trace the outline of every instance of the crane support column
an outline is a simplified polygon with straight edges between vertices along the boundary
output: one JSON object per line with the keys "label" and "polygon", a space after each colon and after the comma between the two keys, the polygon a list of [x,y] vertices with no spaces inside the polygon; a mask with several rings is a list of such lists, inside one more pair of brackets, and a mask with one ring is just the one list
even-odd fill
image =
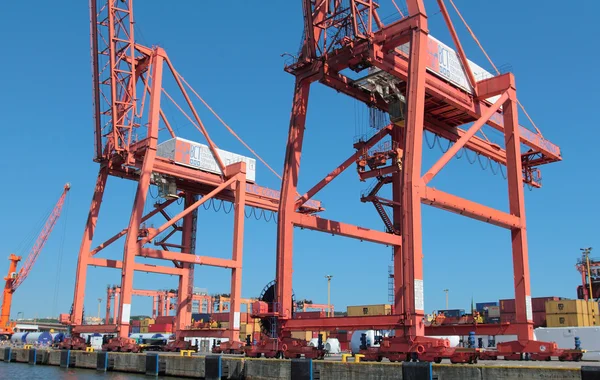
{"label": "crane support column", "polygon": [[292,289],[293,227],[298,180],[308,101],[310,82],[297,76],[296,81],[290,125],[285,157],[281,193],[281,200],[279,205],[278,220],[277,257],[276,263],[277,281],[276,299],[280,309],[275,311],[279,312],[283,318],[292,318]]}
{"label": "crane support column", "polygon": [[399,267],[396,260],[403,260],[402,281],[395,281],[395,293],[402,291],[405,317],[405,329],[404,333],[410,337],[424,336],[424,302],[422,248],[421,213],[421,199],[420,201],[422,152],[424,121],[425,85],[427,46],[427,24],[425,16],[421,15],[419,22],[419,28],[412,30],[411,35],[408,88],[407,89],[407,114],[405,131],[402,194],[402,255],[395,258],[395,267]]}
{"label": "crane support column", "polygon": [[235,342],[239,340],[240,320],[240,308],[242,275],[243,247],[244,234],[245,206],[246,165],[242,162],[240,166],[242,170],[236,175],[238,179],[235,183],[234,220],[232,259],[237,265],[231,269],[231,290],[229,310],[230,331],[230,342]]}
{"label": "crane support column", "polygon": [[507,91],[510,98],[504,103],[503,108],[504,127],[507,162],[507,176],[509,199],[509,212],[520,219],[520,226],[511,230],[512,249],[515,291],[516,321],[519,325],[518,338],[520,342],[527,342],[533,340],[533,320],[531,300],[528,256],[524,198],[521,154],[520,147],[520,132],[518,122],[517,98],[515,87]]}
{"label": "crane support column", "polygon": [[149,188],[156,152],[158,133],[158,126],[160,115],[160,100],[162,84],[163,57],[160,53],[161,49],[157,49],[152,55],[152,84],[153,90],[150,97],[150,102],[147,139],[148,139],[146,150],[135,197],[134,204],[127,232],[123,261],[120,304],[119,309],[120,320],[118,324],[119,336],[127,339],[131,307],[135,258],[136,254],[139,249],[138,236],[145,203]]}
{"label": "crane support column", "polygon": [[[194,265],[190,263],[183,263],[184,273],[179,278],[179,285],[178,289],[176,322],[177,330],[183,330],[190,324],[191,318],[191,307],[193,290],[194,272]],[[195,236],[195,226],[198,208],[183,217],[182,244],[182,248],[181,252],[188,252],[193,255],[195,254],[195,241],[192,237]],[[197,197],[189,193],[185,194],[184,208],[188,208],[197,201]],[[169,313],[167,305],[167,315]]]}
{"label": "crane support column", "polygon": [[[108,166],[101,166],[97,179],[95,188],[82,240],[80,247],[77,266],[74,292],[73,307],[71,318],[71,324],[76,325],[81,325],[83,312],[85,291],[87,271],[89,259],[91,257],[90,250],[103,197],[106,185],[108,174]],[[107,300],[107,308],[108,306],[108,298]]]}

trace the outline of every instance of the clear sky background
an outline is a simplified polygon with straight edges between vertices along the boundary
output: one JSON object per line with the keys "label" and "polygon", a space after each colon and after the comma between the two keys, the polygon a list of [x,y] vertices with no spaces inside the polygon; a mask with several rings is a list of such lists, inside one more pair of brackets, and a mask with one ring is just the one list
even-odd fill
{"label": "clear sky background", "polygon": [[[88,8],[86,0],[59,6],[54,2],[10,2],[1,5],[2,52],[0,89],[2,198],[0,256],[6,258],[12,252],[27,255],[21,247],[39,228],[39,222],[56,201],[65,182],[73,184],[67,207],[30,275],[16,293],[11,315],[21,312],[27,317],[56,315],[71,308],[78,251],[98,169],[94,162]],[[596,17],[600,9],[597,1],[547,2],[455,0],[497,65],[510,65],[517,78],[518,96],[547,138],[562,148],[564,161],[543,168],[543,188],[526,192],[532,295],[575,297],[580,278],[574,267],[581,247],[598,246],[597,149],[598,59]],[[139,43],[164,46],[179,71],[211,105],[273,167],[281,173],[291,106],[294,78],[283,71],[282,52],[297,52],[302,32],[301,1],[275,1],[261,8],[256,2],[238,1],[218,2],[137,0],[134,5]],[[424,206],[423,221],[426,311],[444,308],[444,288],[450,288],[450,308],[468,308],[472,297],[478,302],[514,297],[509,233],[505,230]],[[340,311],[348,305],[385,303],[388,299],[387,270],[392,258],[390,248],[309,231],[295,231],[294,288],[297,298],[308,298],[319,303],[326,303],[326,274],[332,274],[332,301]],[[367,128],[366,110],[350,99],[318,83],[312,87],[300,184],[302,193],[353,152],[352,145],[356,132]],[[506,180],[463,159],[452,161],[431,184],[444,191],[507,210]],[[275,277],[276,224],[248,219],[246,225],[243,282],[243,297],[258,296],[262,288]],[[318,196],[328,210],[322,216],[378,229],[384,228],[372,205],[358,202],[368,183],[360,183],[352,167]],[[133,182],[110,177],[94,244],[113,235],[128,223],[135,187]],[[231,214],[203,210],[199,217],[197,254],[228,257],[231,250]],[[97,315],[98,297],[104,300],[106,285],[120,282],[119,270],[89,268],[86,295],[86,315]],[[229,272],[218,268],[196,268],[195,285],[214,293],[229,292]],[[222,149],[250,155],[203,107],[197,106],[213,138]],[[141,289],[176,288],[175,277],[136,272],[134,286]],[[436,1],[427,0],[431,34],[452,46]],[[451,12],[469,58],[487,69],[491,68],[452,10]],[[277,189],[280,181],[259,163],[256,182]],[[183,137],[203,141],[182,116],[172,117]],[[150,299],[134,296],[132,314],[150,313]],[[430,165],[441,152],[424,146],[424,166]],[[118,258],[123,248],[123,240],[107,249],[103,257]],[[0,273],[5,274],[9,261],[0,258]],[[384,0],[383,16],[394,11]],[[174,114],[175,107],[165,107],[168,115]]]}

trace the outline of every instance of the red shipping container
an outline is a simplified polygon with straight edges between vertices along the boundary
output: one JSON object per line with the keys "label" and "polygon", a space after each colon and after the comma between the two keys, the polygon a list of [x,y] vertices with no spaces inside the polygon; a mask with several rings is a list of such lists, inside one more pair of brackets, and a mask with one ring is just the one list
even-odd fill
{"label": "red shipping container", "polygon": [[500,319],[501,319],[501,323],[512,323],[516,321],[516,314],[514,313],[502,313]]}
{"label": "red shipping container", "polygon": [[549,300],[553,300],[557,301],[561,299],[561,297],[535,297],[537,298],[532,298],[532,309],[534,313],[537,312],[545,312],[545,302]]}
{"label": "red shipping container", "polygon": [[148,332],[151,333],[161,333],[163,332],[170,333],[174,330],[172,324],[154,324],[148,326]]}
{"label": "red shipping container", "polygon": [[173,316],[157,316],[155,320],[155,324],[173,324],[174,322],[175,317]]}
{"label": "red shipping container", "polygon": [[533,315],[534,328],[541,327],[546,327],[546,315],[545,311],[541,312],[535,312],[534,310]]}
{"label": "red shipping container", "polygon": [[506,313],[511,314],[509,313],[514,313],[516,312],[515,305],[515,300],[513,299],[503,299],[505,300],[500,300],[500,310],[501,314]]}
{"label": "red shipping container", "polygon": [[131,327],[132,326],[138,327],[141,326],[141,321],[139,320],[132,320],[130,323]]}
{"label": "red shipping container", "polygon": [[211,319],[218,322],[228,322],[229,320],[229,312],[223,312],[219,313],[215,313],[211,314]]}
{"label": "red shipping container", "polygon": [[308,311],[306,312],[297,312],[294,314],[294,318],[296,319],[311,318],[325,318],[326,314],[325,311]]}
{"label": "red shipping container", "polygon": [[[220,322],[229,322],[230,313],[228,312],[222,312],[220,313],[215,313],[211,314],[211,318],[215,321]],[[240,312],[240,323],[245,324],[243,323],[248,323],[249,317],[248,318],[248,313],[242,312]]]}

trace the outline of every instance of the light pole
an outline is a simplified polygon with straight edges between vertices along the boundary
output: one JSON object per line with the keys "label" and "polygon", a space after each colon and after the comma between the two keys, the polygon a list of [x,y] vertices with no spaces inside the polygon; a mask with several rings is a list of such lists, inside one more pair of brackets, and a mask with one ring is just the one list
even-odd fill
{"label": "light pole", "polygon": [[448,310],[449,306],[449,299],[448,297],[449,289],[444,289],[443,291],[445,292],[446,304],[446,310]]}
{"label": "light pole", "polygon": [[589,293],[589,297],[587,297],[593,301],[594,297],[593,296],[592,289],[591,272],[590,265],[589,256],[592,250],[592,246],[587,248],[581,248],[579,249],[583,252],[582,254],[585,261],[587,272],[588,279]]}
{"label": "light pole", "polygon": [[334,277],[331,275],[326,275],[325,278],[327,279],[328,291],[327,301],[328,307],[328,316],[331,317],[331,298],[330,300],[331,279]]}

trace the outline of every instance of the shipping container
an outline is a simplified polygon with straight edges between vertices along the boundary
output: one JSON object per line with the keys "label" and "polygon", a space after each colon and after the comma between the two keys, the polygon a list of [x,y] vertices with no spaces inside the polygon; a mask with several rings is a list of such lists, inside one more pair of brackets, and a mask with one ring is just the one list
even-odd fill
{"label": "shipping container", "polygon": [[230,325],[230,323],[228,322],[219,322],[219,328],[221,328],[228,329]]}
{"label": "shipping container", "polygon": [[322,318],[326,317],[326,315],[325,311],[307,311],[305,312],[298,312],[294,313],[294,319],[313,318]]}
{"label": "shipping container", "polygon": [[540,297],[532,298],[532,311],[535,312],[544,312],[546,311],[545,306],[545,302],[553,300],[553,301],[557,301],[563,299],[560,297],[553,296],[555,297]]}
{"label": "shipping container", "polygon": [[159,316],[155,318],[155,323],[158,324],[173,324],[175,319],[175,317],[173,316]]}
{"label": "shipping container", "polygon": [[598,304],[595,302],[587,302],[583,300],[561,300],[557,301],[551,300],[546,302],[546,314],[575,314],[579,313],[594,314],[598,315]]}
{"label": "shipping container", "polygon": [[463,309],[449,309],[447,310],[438,310],[438,314],[442,314],[442,312],[445,317],[456,318],[460,318],[464,316],[465,314],[465,310]]}
{"label": "shipping container", "polygon": [[533,318],[534,328],[541,327],[546,327],[546,315],[545,311],[539,312],[541,311],[534,311],[533,314]]}
{"label": "shipping container", "polygon": [[502,323],[512,323],[516,321],[516,314],[514,313],[502,313],[500,317],[501,324]]}
{"label": "shipping container", "polygon": [[207,323],[210,321],[211,315],[206,313],[193,313],[192,315],[192,319],[194,322],[198,322],[203,321],[201,322]]}
{"label": "shipping container", "polygon": [[148,326],[142,326],[141,328],[140,326],[140,331],[138,332],[142,333],[146,333],[150,332],[148,330]]}
{"label": "shipping container", "polygon": [[312,332],[308,331],[292,331],[291,333],[291,337],[295,339],[298,339],[308,341],[312,338]]}
{"label": "shipping container", "polygon": [[140,333],[140,326],[131,326],[130,331],[131,334]]}
{"label": "shipping container", "polygon": [[131,326],[140,327],[141,325],[141,321],[139,320],[131,320],[130,323]]}
{"label": "shipping container", "polygon": [[493,318],[500,317],[500,307],[498,306],[489,306],[487,309],[487,315],[489,318]]}
{"label": "shipping container", "polygon": [[154,319],[146,318],[147,319],[142,319],[140,322],[140,326],[144,327],[148,327],[150,324],[154,324],[155,322],[155,320]]}
{"label": "shipping container", "polygon": [[502,314],[505,313],[511,314],[516,312],[515,304],[515,300],[513,299],[503,299],[505,300],[500,300],[500,310]]}
{"label": "shipping container", "polygon": [[171,333],[173,330],[173,325],[171,324],[153,324],[148,326],[148,332],[151,333]]}
{"label": "shipping container", "polygon": [[382,304],[378,305],[372,305],[350,306],[347,307],[347,315],[350,316],[376,315],[391,315],[391,305],[387,304]]}
{"label": "shipping container", "polygon": [[476,303],[476,310],[480,312],[483,312],[492,306],[498,307],[499,305],[497,301],[495,302],[490,302]]}
{"label": "shipping container", "polygon": [[580,314],[574,313],[569,314],[565,313],[565,314],[546,314],[547,327],[584,327],[589,326],[589,319],[587,314],[579,313]]}
{"label": "shipping container", "polygon": [[[157,149],[157,156],[171,160],[180,165],[186,166],[212,173],[218,174],[222,174],[221,170],[207,145],[206,145],[177,137],[158,144]],[[215,150],[225,166],[244,161],[246,164],[246,176],[248,182],[255,182],[256,170],[256,161],[257,160],[219,149]]]}

